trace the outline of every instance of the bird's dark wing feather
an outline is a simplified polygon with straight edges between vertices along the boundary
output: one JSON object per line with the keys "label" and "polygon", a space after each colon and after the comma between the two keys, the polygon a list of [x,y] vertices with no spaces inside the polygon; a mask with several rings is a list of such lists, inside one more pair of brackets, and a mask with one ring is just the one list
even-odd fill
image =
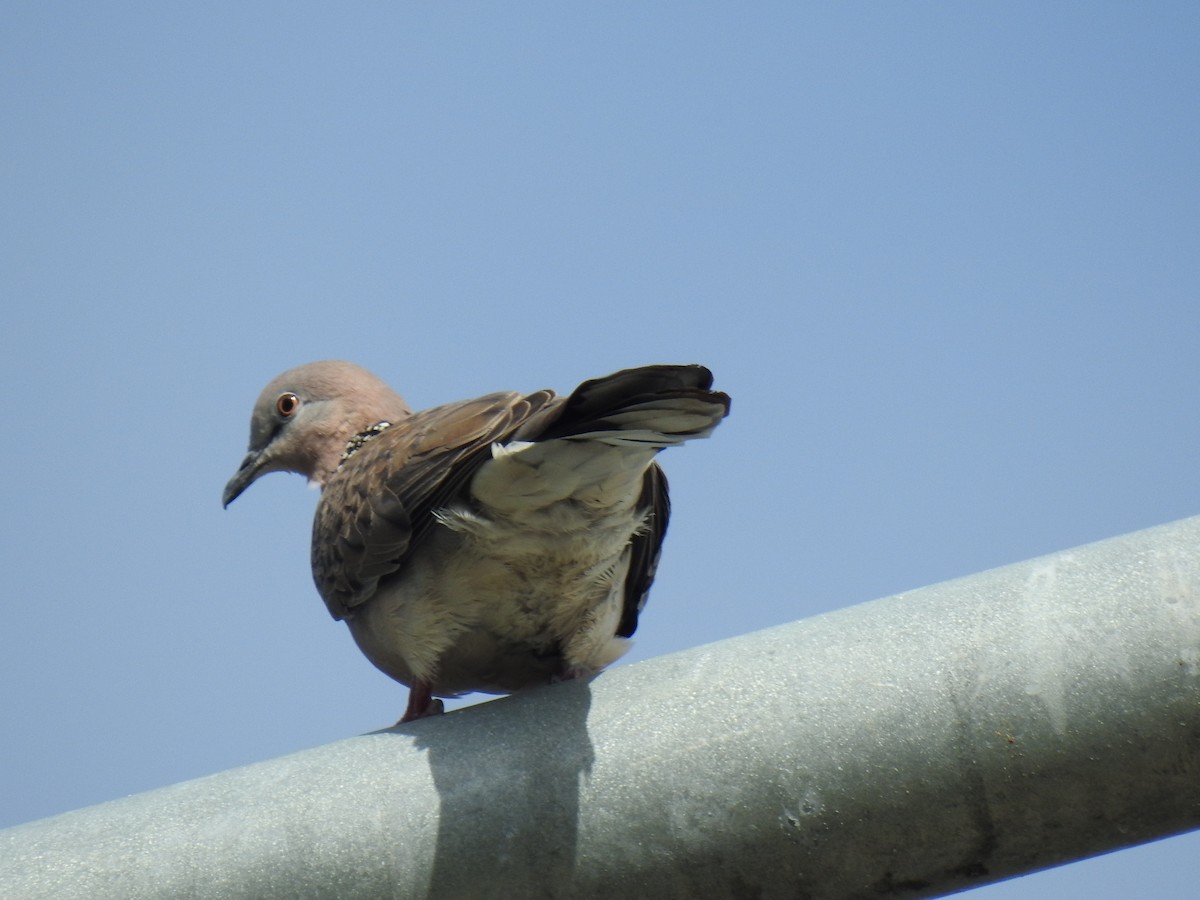
{"label": "bird's dark wing feather", "polygon": [[[713,424],[729,412],[729,396],[711,389],[713,376],[706,367],[694,365],[652,365],[622,370],[607,376],[583,382],[566,398],[524,424],[514,437],[525,440],[542,440],[583,436],[590,432],[630,427],[621,423],[622,413],[650,404],[662,407],[677,403],[703,408],[712,417],[704,424],[710,431]],[[698,436],[698,433],[679,432],[678,437]]]}
{"label": "bird's dark wing feather", "polygon": [[655,576],[670,515],[670,506],[666,475],[656,463],[647,470],[638,504],[638,509],[648,509],[646,528],[631,539],[631,560],[625,583],[624,602],[621,618],[616,633],[620,637],[631,637],[636,630],[639,616],[646,603],[649,591]]}
{"label": "bird's dark wing feather", "polygon": [[463,490],[479,466],[491,457],[491,444],[505,439],[530,417],[556,404],[552,391],[540,391],[532,394],[500,393],[425,410],[395,424],[357,450],[325,487],[314,521],[312,567],[317,588],[334,618],[344,618],[373,594],[380,579],[399,570],[434,521],[433,512],[446,506]]}

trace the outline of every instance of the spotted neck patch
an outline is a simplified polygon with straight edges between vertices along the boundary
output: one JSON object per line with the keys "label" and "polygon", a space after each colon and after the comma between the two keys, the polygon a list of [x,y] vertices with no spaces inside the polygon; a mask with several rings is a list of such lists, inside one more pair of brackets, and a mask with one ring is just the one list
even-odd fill
{"label": "spotted neck patch", "polygon": [[372,439],[378,436],[390,427],[392,423],[385,421],[381,421],[358,433],[347,441],[346,449],[341,456],[338,464],[339,468],[356,452]]}

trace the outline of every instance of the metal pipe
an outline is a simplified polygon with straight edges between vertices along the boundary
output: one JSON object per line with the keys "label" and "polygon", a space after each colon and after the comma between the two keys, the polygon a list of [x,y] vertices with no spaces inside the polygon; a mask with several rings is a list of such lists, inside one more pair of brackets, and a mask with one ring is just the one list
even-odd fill
{"label": "metal pipe", "polygon": [[563,684],[1,831],[0,896],[25,898],[518,897],[839,898],[936,896],[1200,826],[1200,516],[612,671],[593,681]]}

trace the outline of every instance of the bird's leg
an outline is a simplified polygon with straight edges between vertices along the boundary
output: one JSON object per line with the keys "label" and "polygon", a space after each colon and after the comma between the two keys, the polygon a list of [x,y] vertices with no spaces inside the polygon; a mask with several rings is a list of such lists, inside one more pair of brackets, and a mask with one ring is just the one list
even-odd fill
{"label": "bird's leg", "polygon": [[425,717],[442,714],[444,710],[444,705],[442,701],[432,697],[431,686],[427,681],[415,680],[411,686],[405,713],[396,724],[399,725]]}

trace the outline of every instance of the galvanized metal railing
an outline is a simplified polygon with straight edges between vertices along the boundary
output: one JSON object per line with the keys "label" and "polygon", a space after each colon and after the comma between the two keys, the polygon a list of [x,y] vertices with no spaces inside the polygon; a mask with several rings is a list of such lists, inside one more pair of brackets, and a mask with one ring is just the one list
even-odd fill
{"label": "galvanized metal railing", "polygon": [[589,683],[567,683],[82,810],[0,831],[0,896],[25,898],[518,897],[795,898],[932,897],[1200,826],[1200,518],[1194,518],[615,670]]}

